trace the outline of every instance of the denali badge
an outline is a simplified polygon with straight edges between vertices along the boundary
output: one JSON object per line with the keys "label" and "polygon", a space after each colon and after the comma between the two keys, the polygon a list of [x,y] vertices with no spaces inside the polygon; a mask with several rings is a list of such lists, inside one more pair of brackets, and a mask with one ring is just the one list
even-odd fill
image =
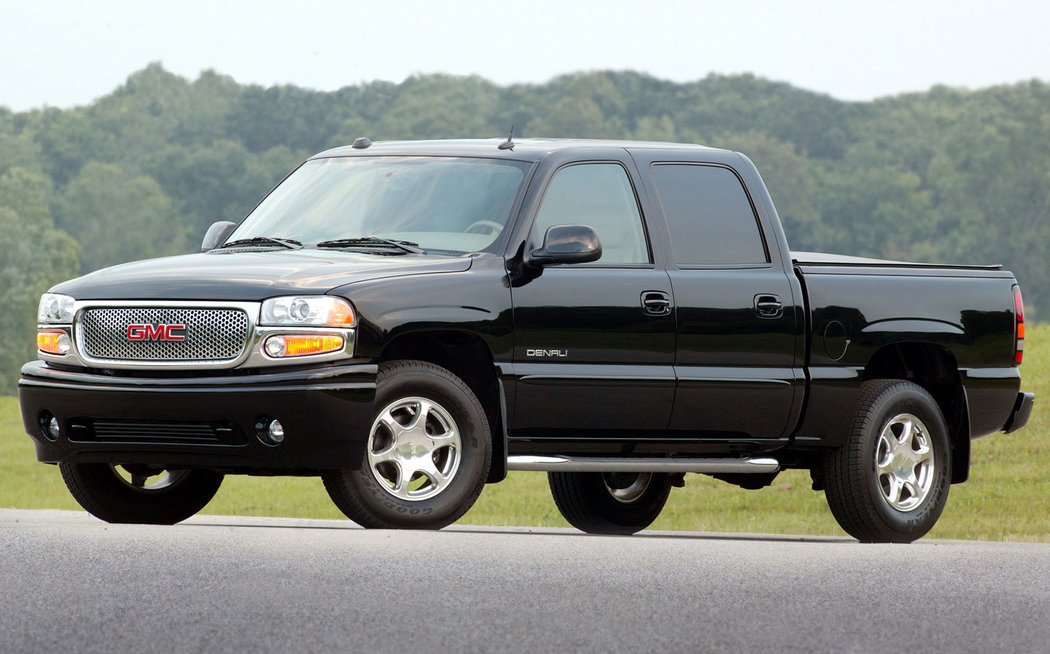
{"label": "denali badge", "polygon": [[158,325],[136,324],[132,324],[127,327],[127,339],[130,341],[144,341],[148,340],[157,341],[181,341],[185,340],[185,324],[162,324]]}
{"label": "denali badge", "polygon": [[558,357],[563,358],[568,356],[568,349],[526,349],[526,357]]}

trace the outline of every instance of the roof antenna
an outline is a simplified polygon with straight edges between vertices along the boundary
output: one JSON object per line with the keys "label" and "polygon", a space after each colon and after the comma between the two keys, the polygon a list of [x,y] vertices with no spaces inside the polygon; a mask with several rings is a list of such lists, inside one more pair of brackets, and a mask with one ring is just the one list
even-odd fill
{"label": "roof antenna", "polygon": [[498,147],[499,150],[513,150],[515,144],[513,143],[512,138],[513,140],[514,125],[512,125],[507,140],[499,144]]}

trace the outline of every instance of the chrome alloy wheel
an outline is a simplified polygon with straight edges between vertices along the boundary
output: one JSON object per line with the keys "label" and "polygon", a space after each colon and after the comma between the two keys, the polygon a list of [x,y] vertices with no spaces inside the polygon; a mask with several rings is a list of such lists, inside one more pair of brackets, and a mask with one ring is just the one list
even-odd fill
{"label": "chrome alloy wheel", "polygon": [[652,473],[605,473],[602,478],[606,488],[612,497],[619,502],[625,504],[633,503],[643,496],[650,485],[653,477]]}
{"label": "chrome alloy wheel", "polygon": [[182,470],[170,471],[141,465],[123,464],[113,465],[109,465],[115,476],[125,484],[138,492],[152,492],[163,491],[177,485],[189,476],[190,470]]}
{"label": "chrome alloy wheel", "polygon": [[451,483],[460,466],[462,450],[460,432],[449,411],[434,401],[419,397],[409,397],[395,401],[383,409],[373,423],[368,443],[368,462],[372,473],[382,488],[395,497],[412,501],[426,500],[439,494]]}
{"label": "chrome alloy wheel", "polygon": [[902,512],[909,512],[919,507],[928,496],[935,476],[935,459],[929,432],[920,419],[910,414],[900,414],[890,420],[879,435],[875,451],[875,464],[878,482],[883,497],[890,507]]}

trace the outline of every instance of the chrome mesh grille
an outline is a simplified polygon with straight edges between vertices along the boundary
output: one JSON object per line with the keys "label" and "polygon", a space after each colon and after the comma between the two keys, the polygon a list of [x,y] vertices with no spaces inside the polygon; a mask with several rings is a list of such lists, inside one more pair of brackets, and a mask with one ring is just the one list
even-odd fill
{"label": "chrome mesh grille", "polygon": [[[244,351],[249,335],[249,322],[247,314],[243,310],[230,308],[192,308],[106,307],[84,309],[78,319],[78,339],[84,355],[91,358],[119,361],[227,361],[235,359]],[[156,325],[184,324],[184,340],[178,341],[148,339],[144,340],[130,340],[128,336],[129,325]]]}

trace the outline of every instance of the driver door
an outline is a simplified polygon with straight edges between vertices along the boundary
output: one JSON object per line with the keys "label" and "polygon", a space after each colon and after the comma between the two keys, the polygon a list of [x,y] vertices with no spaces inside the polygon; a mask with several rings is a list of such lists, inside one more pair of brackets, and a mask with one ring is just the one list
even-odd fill
{"label": "driver door", "polygon": [[509,425],[512,437],[562,437],[607,439],[614,435],[667,429],[674,398],[675,325],[671,284],[667,272],[654,265],[641,207],[629,172],[632,164],[622,160],[567,164],[556,171],[550,179],[533,220],[527,248],[539,247],[549,226],[564,224],[588,225],[594,229],[602,246],[602,256],[594,263],[546,266],[536,277],[512,289],[515,334],[514,367],[517,382],[514,407]]}

